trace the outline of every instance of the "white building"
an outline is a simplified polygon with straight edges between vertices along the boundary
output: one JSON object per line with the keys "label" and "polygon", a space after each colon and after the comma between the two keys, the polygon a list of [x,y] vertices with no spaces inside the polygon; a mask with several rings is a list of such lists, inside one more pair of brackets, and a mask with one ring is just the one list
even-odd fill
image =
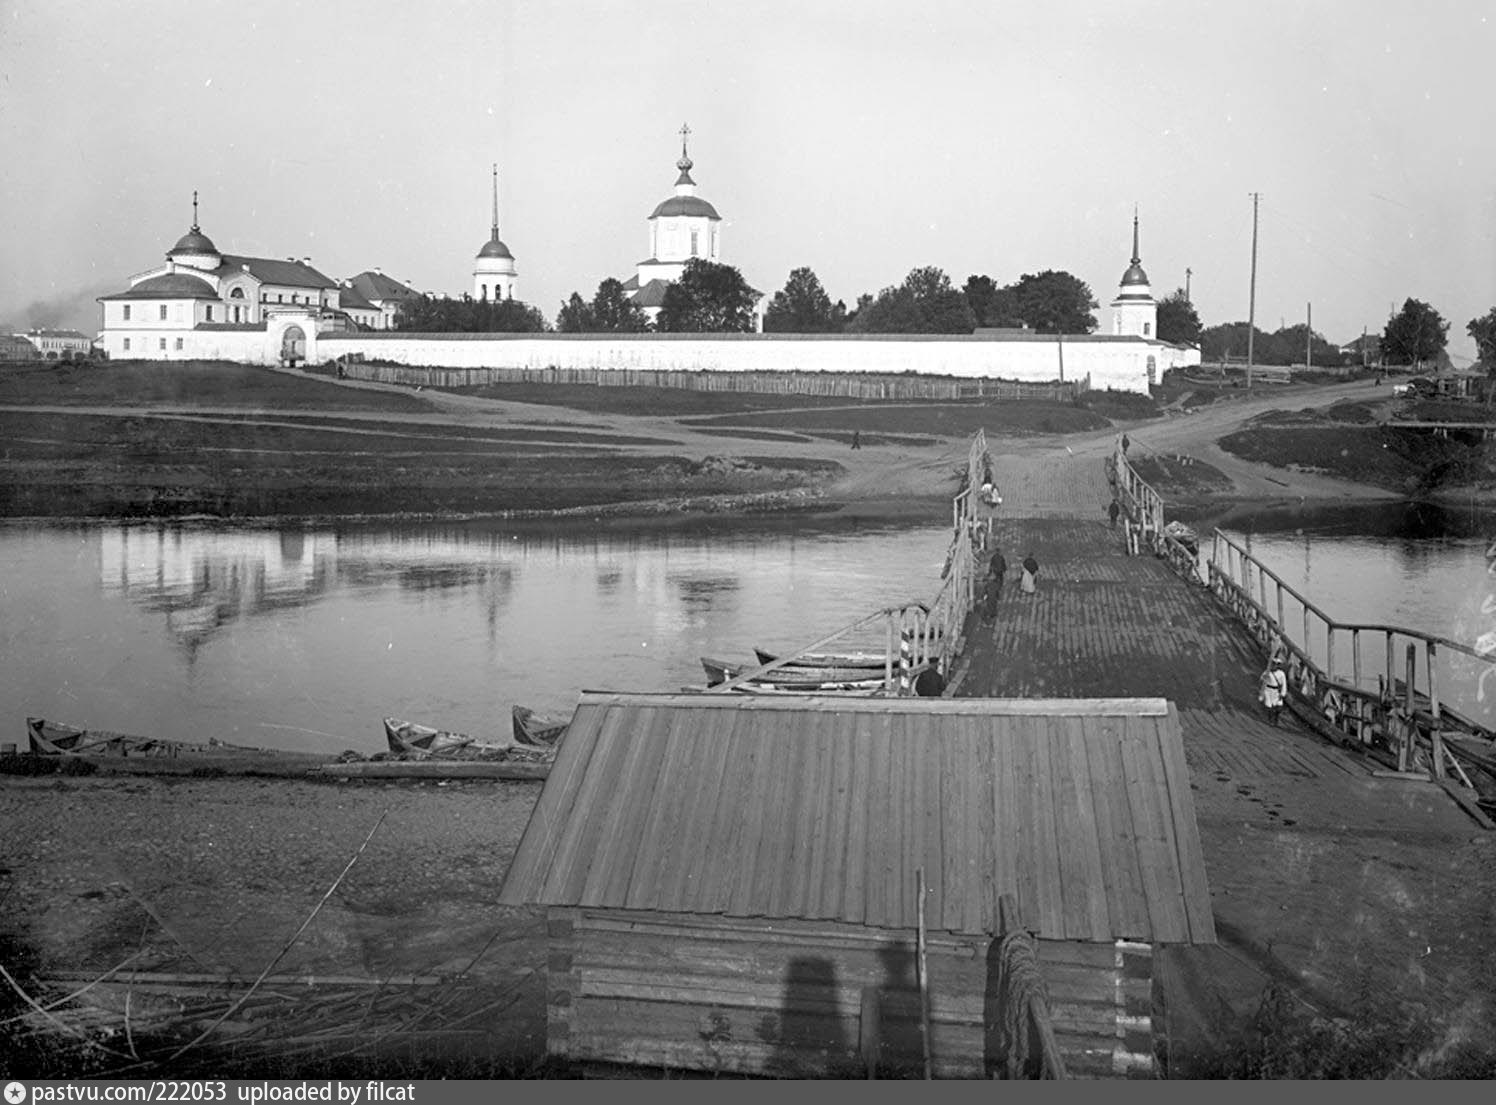
{"label": "white building", "polygon": [[1140,263],[1138,218],[1135,211],[1131,261],[1121,280],[1117,297],[1110,304],[1113,314],[1113,335],[1140,337],[1151,340],[1156,338],[1157,303],[1151,293],[1150,282]]}
{"label": "white building", "polygon": [[490,300],[513,299],[518,275],[516,264],[512,254],[499,235],[497,164],[493,168],[493,212],[491,236],[476,255],[473,274],[473,299]]}
{"label": "white building", "polygon": [[[623,283],[624,290],[652,323],[657,319],[667,285],[681,277],[687,261],[696,258],[721,264],[722,218],[712,204],[696,194],[697,185],[691,175],[693,164],[686,145],[691,129],[683,124],[681,155],[676,164],[679,171],[672,195],[658,204],[649,217],[649,256],[636,264],[636,273]],[[755,308],[755,329],[762,330],[761,300]]]}
{"label": "white building", "polygon": [[[237,332],[274,332],[283,342],[284,356],[299,356],[307,333],[350,328],[352,324],[340,308],[340,286],[310,265],[310,257],[277,259],[222,254],[197,224],[197,196],[194,192],[192,228],[167,252],[165,263],[131,276],[128,290],[99,298],[103,308],[102,346],[110,358],[190,359],[219,357],[224,346],[217,334]],[[229,343],[237,349],[243,341]]]}
{"label": "white building", "polygon": [[406,301],[419,295],[408,282],[403,283],[383,273],[381,268],[365,271],[343,281],[342,306],[354,320],[375,330],[393,330],[401,305]]}
{"label": "white building", "polygon": [[36,352],[38,360],[67,360],[85,358],[91,353],[92,339],[76,330],[66,329],[34,328],[23,333],[13,335],[28,342]]}

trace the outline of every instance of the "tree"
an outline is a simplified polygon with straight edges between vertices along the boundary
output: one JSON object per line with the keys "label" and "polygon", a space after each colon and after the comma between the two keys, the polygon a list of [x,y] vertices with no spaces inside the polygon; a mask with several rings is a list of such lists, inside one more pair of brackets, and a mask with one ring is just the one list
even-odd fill
{"label": "tree", "polygon": [[648,326],[647,316],[626,293],[621,282],[614,278],[606,278],[599,285],[590,308],[593,329],[600,332],[643,332]]}
{"label": "tree", "polygon": [[884,289],[877,298],[865,304],[861,301],[847,329],[867,333],[971,333],[975,325],[975,319],[964,293],[954,288],[944,270],[932,266],[912,269],[901,285]]}
{"label": "tree", "polygon": [[1479,360],[1492,371],[1496,373],[1496,306],[1485,315],[1471,320],[1467,325],[1467,333],[1477,344]]}
{"label": "tree", "polygon": [[986,327],[1015,327],[1021,325],[1022,320],[1018,317],[1016,296],[1011,287],[998,287],[991,277],[984,275],[973,275],[968,277],[963,289],[977,326]]}
{"label": "tree", "polygon": [[1437,358],[1445,349],[1449,324],[1427,303],[1410,298],[1405,301],[1401,312],[1387,323],[1382,336],[1382,349],[1387,363],[1414,365]]}
{"label": "tree", "polygon": [[548,328],[547,320],[537,308],[518,300],[476,300],[466,294],[457,299],[421,295],[403,300],[396,317],[395,329],[410,332],[545,332]]}
{"label": "tree", "polygon": [[775,294],[764,314],[764,328],[766,332],[799,333],[824,333],[839,330],[835,309],[816,274],[807,266],[790,271],[785,287]]}
{"label": "tree", "polygon": [[579,333],[590,332],[595,328],[591,308],[578,292],[573,292],[560,309],[556,322],[556,330],[565,333]]}
{"label": "tree", "polygon": [[659,330],[670,332],[751,332],[754,327],[754,309],[759,295],[746,282],[735,267],[692,257],[686,262],[680,279],[667,285],[656,322]]}
{"label": "tree", "polygon": [[1096,319],[1091,313],[1098,305],[1089,287],[1078,278],[1064,271],[1047,270],[1037,274],[1025,274],[1009,288],[1015,297],[1017,313],[1024,324],[1039,332],[1084,334],[1096,329]]}
{"label": "tree", "polygon": [[1158,340],[1177,343],[1199,344],[1202,327],[1200,318],[1182,289],[1177,290],[1158,303],[1156,331]]}

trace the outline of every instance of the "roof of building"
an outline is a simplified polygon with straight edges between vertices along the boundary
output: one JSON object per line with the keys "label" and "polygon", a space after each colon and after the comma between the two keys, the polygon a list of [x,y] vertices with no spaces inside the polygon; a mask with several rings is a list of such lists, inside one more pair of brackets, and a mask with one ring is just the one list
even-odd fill
{"label": "roof of building", "polygon": [[192,329],[199,331],[266,331],[269,324],[265,321],[246,323],[214,322],[199,322]]}
{"label": "roof of building", "polygon": [[27,331],[29,335],[41,337],[68,338],[90,340],[88,336],[74,329],[40,328],[33,328]]}
{"label": "roof of building", "polygon": [[635,305],[644,308],[660,307],[664,304],[665,292],[670,282],[657,278],[650,280],[639,288],[630,298]]}
{"label": "roof of building", "polygon": [[218,251],[213,242],[195,225],[186,234],[181,237],[168,253],[168,255],[181,252],[188,253],[217,255]]}
{"label": "roof of building", "polygon": [[687,195],[675,195],[661,202],[648,218],[682,216],[703,217],[720,221],[720,217],[713,205],[697,196]]}
{"label": "roof of building", "polygon": [[476,256],[479,259],[490,258],[513,259],[513,255],[503,241],[495,234],[480,250]]}
{"label": "roof of building", "polygon": [[125,291],[102,297],[99,300],[144,299],[174,299],[186,298],[219,300],[220,296],[211,284],[201,278],[180,272],[174,272],[148,278],[137,283]]}
{"label": "roof of building", "polygon": [[353,309],[372,311],[379,310],[351,280],[344,280],[339,287],[339,299],[340,307],[345,311]]}
{"label": "roof of building", "polygon": [[401,300],[417,296],[420,294],[407,285],[381,272],[367,270],[351,278],[352,286],[372,304],[380,300]]}
{"label": "roof of building", "polygon": [[608,694],[584,692],[501,890],[499,902],[827,921],[911,930],[917,925],[916,870],[923,867],[929,890],[925,918],[930,929],[975,934],[998,932],[997,899],[1002,892],[1015,895],[1021,922],[1044,938],[1087,941],[1214,942],[1211,906],[1176,709],[1160,699],[1068,700],[780,698],[697,694]]}
{"label": "roof of building", "polygon": [[249,257],[234,255],[222,255],[222,263],[213,273],[221,278],[225,278],[236,272],[247,271],[262,283],[281,286],[329,289],[339,287],[334,281],[302,261]]}

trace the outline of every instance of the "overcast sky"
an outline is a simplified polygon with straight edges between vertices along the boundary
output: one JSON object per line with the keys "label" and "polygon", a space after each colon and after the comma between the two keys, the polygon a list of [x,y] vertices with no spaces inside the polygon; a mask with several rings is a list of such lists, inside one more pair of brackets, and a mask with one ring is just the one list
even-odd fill
{"label": "overcast sky", "polygon": [[672,191],[681,123],[689,122],[695,181],[724,218],[723,259],[768,293],[804,264],[848,305],[926,264],[944,268],[958,285],[975,272],[1007,284],[1024,273],[1063,268],[1088,282],[1104,310],[1128,262],[1133,204],[1142,212],[1142,260],[1159,297],[1186,282],[1206,326],[1248,317],[1253,190],[1261,193],[1256,321],[1266,331],[1304,320],[1337,344],[1380,327],[1407,296],[1430,301],[1450,323],[1451,352],[1473,354],[1465,323],[1496,305],[1496,6],[1476,0],[1254,0],[1250,3],[958,0],[745,3],[486,0],[254,0],[0,0],[0,320],[98,328],[97,295],[121,289],[189,228],[193,188],[201,191],[201,227],[224,252],[305,257],[334,279],[377,266],[425,291],[469,291],[472,260],[490,232],[490,163],[500,163],[500,233],[517,258],[520,296],[552,318],[571,290],[589,297],[604,276],[628,277],[647,250],[647,214]]}

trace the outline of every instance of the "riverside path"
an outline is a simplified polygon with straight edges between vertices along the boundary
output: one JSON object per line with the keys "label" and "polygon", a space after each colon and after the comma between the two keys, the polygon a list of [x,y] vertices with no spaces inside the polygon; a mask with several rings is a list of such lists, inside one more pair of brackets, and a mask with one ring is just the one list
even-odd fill
{"label": "riverside path", "polygon": [[[992,537],[1010,565],[1007,583],[991,624],[971,614],[948,692],[960,697],[1165,697],[1179,709],[1220,946],[1165,957],[1164,991],[1172,1045],[1182,1067],[1252,1015],[1269,980],[1285,984],[1305,1005],[1327,1016],[1396,1016],[1411,1009],[1453,1040],[1470,1030],[1490,1040],[1496,990],[1496,833],[1485,833],[1438,785],[1373,775],[1381,765],[1321,737],[1284,712],[1281,728],[1272,727],[1256,701],[1256,681],[1266,659],[1203,585],[1188,583],[1152,554],[1129,556],[1106,516],[1111,496],[1100,449],[1001,455],[993,442],[993,464],[1005,497]],[[1031,551],[1041,565],[1036,594],[1021,593],[1017,565]]]}

